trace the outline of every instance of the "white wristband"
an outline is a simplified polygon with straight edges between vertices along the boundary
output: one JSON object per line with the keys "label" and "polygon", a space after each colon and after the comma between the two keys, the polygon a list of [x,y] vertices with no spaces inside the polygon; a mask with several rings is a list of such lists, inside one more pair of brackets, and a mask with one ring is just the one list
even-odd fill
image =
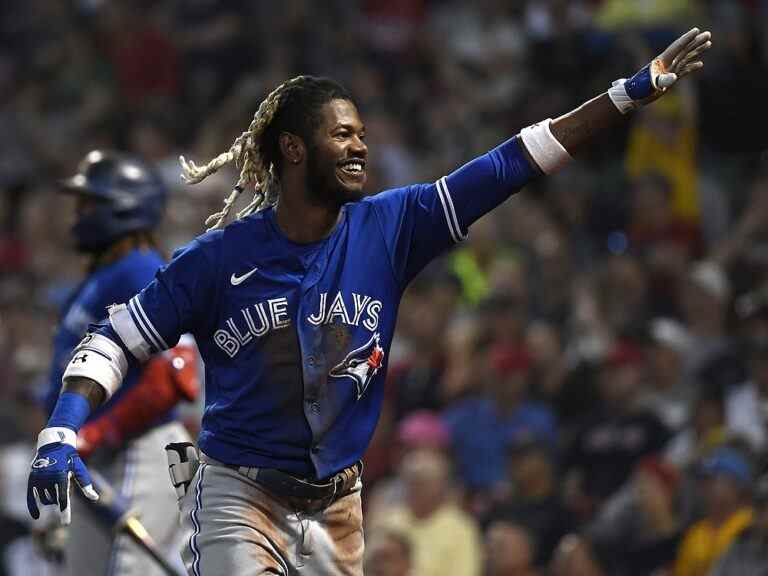
{"label": "white wristband", "polygon": [[527,150],[540,169],[546,174],[550,174],[555,172],[572,160],[571,156],[565,148],[553,135],[550,127],[552,120],[547,118],[546,120],[525,128],[521,131],[520,136]]}
{"label": "white wristband", "polygon": [[625,114],[638,108],[638,104],[630,98],[626,90],[625,84],[626,80],[624,77],[613,82],[608,91],[609,97],[621,114]]}
{"label": "white wristband", "polygon": [[64,443],[76,448],[77,440],[77,434],[71,429],[63,427],[50,427],[42,430],[38,436],[37,447],[38,451],[42,446],[53,443],[58,442]]}
{"label": "white wristband", "polygon": [[70,378],[84,377],[95,381],[103,387],[108,399],[119,388],[127,371],[128,365],[124,352],[120,346],[108,338],[99,334],[88,334],[75,349],[73,357],[67,366],[62,379],[66,383]]}

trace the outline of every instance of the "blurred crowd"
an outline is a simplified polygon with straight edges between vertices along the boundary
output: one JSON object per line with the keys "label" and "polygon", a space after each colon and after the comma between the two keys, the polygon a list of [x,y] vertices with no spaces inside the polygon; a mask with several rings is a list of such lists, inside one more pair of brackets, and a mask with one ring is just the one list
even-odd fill
{"label": "blurred crowd", "polygon": [[702,73],[612,132],[563,173],[536,182],[472,227],[468,241],[422,272],[404,297],[392,352],[383,415],[365,462],[367,573],[373,576],[768,575],[768,322],[768,158],[762,150],[768,122],[768,3],[763,0],[393,0],[259,1],[235,0],[9,0],[0,6],[0,404],[0,539],[2,572],[21,562],[25,574],[36,574],[31,551],[18,545],[29,531],[23,499],[31,445],[45,418],[39,406],[58,310],[83,275],[83,260],[69,248],[72,201],[56,194],[56,179],[72,173],[79,158],[94,147],[130,150],[157,164],[173,194],[160,239],[168,253],[201,232],[205,216],[217,210],[236,178],[225,170],[192,189],[180,184],[177,156],[206,160],[228,148],[271,88],[297,73],[329,74],[352,90],[366,124],[371,158],[369,191],[435,179],[514,134],[527,124],[565,112],[637,69],[692,24],[712,29],[715,44]]}

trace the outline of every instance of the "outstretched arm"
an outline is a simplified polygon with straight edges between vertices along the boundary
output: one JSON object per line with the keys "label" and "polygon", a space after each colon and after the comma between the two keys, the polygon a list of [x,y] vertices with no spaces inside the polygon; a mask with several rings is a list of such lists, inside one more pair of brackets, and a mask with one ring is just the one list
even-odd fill
{"label": "outstretched arm", "polygon": [[[573,155],[629,112],[651,102],[660,96],[680,78],[702,67],[699,56],[711,46],[710,34],[694,28],[676,40],[660,55],[628,80],[618,80],[607,91],[572,111],[553,120],[548,119],[526,128],[516,135],[432,184],[418,185],[378,194],[372,200],[381,216],[379,220],[397,278],[404,287],[431,259],[454,243],[465,240],[470,225],[537,177],[553,173],[569,162]],[[397,223],[396,229],[387,229],[388,223]]]}
{"label": "outstretched arm", "polygon": [[[694,28],[678,38],[658,56],[629,80],[617,80],[608,91],[587,102],[576,109],[553,120],[550,126],[551,134],[570,156],[574,154],[585,145],[590,143],[596,135],[612,125],[616,124],[624,115],[657,99],[681,78],[704,67],[700,58],[702,53],[711,47],[711,35],[708,31],[700,32],[698,28]],[[536,162],[535,150],[527,150]],[[541,169],[548,170],[537,162]]]}

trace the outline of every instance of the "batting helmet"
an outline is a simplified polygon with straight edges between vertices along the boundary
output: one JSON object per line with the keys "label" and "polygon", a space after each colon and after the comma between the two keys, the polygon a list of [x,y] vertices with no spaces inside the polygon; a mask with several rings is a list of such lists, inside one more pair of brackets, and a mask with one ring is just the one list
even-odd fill
{"label": "batting helmet", "polygon": [[78,166],[78,172],[73,176],[60,182],[62,192],[85,196],[96,201],[93,209],[79,216],[71,231],[79,250],[92,251],[102,249],[129,233],[154,228],[162,218],[168,190],[157,172],[138,158],[112,151],[95,150],[88,153]]}

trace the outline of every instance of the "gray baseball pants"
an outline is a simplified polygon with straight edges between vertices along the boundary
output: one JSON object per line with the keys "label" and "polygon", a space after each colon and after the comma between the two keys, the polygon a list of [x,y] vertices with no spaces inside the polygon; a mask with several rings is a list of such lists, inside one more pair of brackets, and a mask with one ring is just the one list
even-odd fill
{"label": "gray baseball pants", "polygon": [[361,499],[362,482],[359,477],[350,491],[322,510],[312,513],[303,513],[236,470],[205,458],[182,501],[182,526],[192,534],[181,552],[189,576],[255,576],[270,575],[293,576],[362,576],[364,547]]}
{"label": "gray baseball pants", "polygon": [[[172,422],[153,429],[136,439],[129,442],[126,448],[107,458],[97,459],[97,454],[87,465],[101,472],[111,485],[125,497],[153,538],[171,561],[177,559],[181,570],[181,565],[178,550],[186,539],[178,523],[177,497],[167,473],[167,461],[164,448],[167,443],[189,441],[189,434],[179,422]],[[67,576],[163,576],[150,557],[124,535],[117,535],[93,516],[80,500],[73,496],[70,500],[73,509],[65,555]]]}

